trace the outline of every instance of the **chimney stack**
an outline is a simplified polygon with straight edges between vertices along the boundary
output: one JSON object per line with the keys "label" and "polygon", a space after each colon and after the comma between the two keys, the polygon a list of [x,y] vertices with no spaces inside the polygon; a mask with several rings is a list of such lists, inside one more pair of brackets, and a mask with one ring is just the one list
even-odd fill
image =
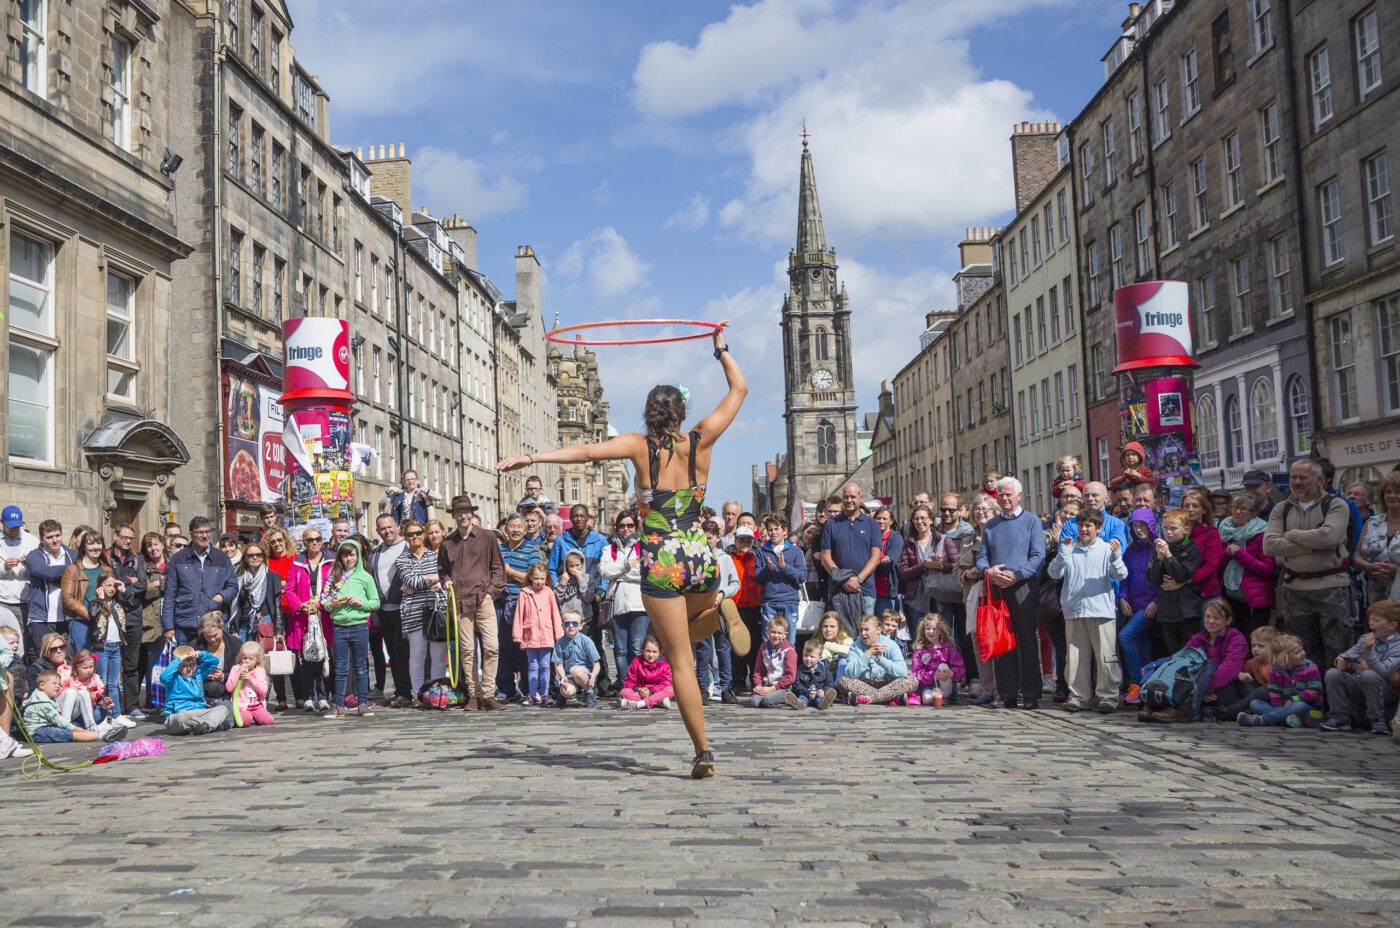
{"label": "chimney stack", "polygon": [[1019,213],[1040,194],[1060,171],[1056,143],[1061,127],[1058,121],[1033,123],[1023,122],[1014,127],[1011,141],[1016,202],[1016,209]]}
{"label": "chimney stack", "polygon": [[516,268],[515,285],[517,310],[537,318],[541,318],[541,295],[539,274],[540,264],[531,245],[520,245],[517,249],[515,264]]}

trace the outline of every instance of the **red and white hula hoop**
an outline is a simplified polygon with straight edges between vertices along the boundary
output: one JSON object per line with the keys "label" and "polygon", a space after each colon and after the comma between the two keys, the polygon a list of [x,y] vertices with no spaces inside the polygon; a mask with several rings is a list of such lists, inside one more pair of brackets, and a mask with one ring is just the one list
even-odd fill
{"label": "red and white hula hoop", "polygon": [[[712,337],[714,332],[723,328],[725,323],[694,320],[674,319],[639,319],[612,321],[589,322],[555,328],[545,334],[546,340],[560,344],[594,346],[614,346],[671,343]],[[622,340],[610,340],[567,338],[561,337],[568,333],[610,327],[643,325],[662,326],[689,326],[701,328],[705,330],[694,334],[654,338]]]}

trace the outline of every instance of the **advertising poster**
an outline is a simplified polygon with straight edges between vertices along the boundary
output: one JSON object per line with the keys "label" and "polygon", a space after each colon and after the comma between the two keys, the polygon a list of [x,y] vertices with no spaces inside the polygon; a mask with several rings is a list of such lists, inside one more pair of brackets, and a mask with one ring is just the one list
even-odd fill
{"label": "advertising poster", "polygon": [[1188,284],[1181,281],[1151,281],[1118,288],[1113,294],[1118,365],[1114,370],[1118,373],[1150,367],[1195,367],[1190,321]]}
{"label": "advertising poster", "polygon": [[355,519],[353,476],[349,473],[352,440],[351,411],[354,399],[349,390],[348,325],[340,319],[304,318],[284,322],[284,388],[282,401],[287,410],[282,441],[288,453],[288,503],[294,527],[314,526],[328,532],[331,520],[342,518]]}
{"label": "advertising poster", "polygon": [[283,439],[284,419],[277,392],[231,372],[223,376],[225,445],[225,491],[227,500],[253,504],[278,501],[282,498],[286,469],[286,451]]}

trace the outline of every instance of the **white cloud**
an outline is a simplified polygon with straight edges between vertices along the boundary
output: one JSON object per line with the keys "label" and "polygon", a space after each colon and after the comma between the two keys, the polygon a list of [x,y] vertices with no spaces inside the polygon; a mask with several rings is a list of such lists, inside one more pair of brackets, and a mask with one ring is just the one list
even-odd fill
{"label": "white cloud", "polygon": [[697,230],[704,226],[708,219],[710,211],[710,203],[709,198],[697,192],[686,205],[666,219],[662,225],[666,229],[682,228],[692,230]]}
{"label": "white cloud", "polygon": [[594,202],[600,205],[607,205],[612,202],[613,192],[610,179],[605,178],[597,184],[593,191],[592,196]]}
{"label": "white cloud", "polygon": [[554,268],[564,281],[579,280],[585,282],[592,297],[600,303],[613,303],[635,294],[645,283],[650,265],[641,260],[615,228],[609,226],[598,230],[587,237],[573,242],[561,255]]}
{"label": "white cloud", "polygon": [[413,161],[414,204],[426,204],[435,215],[458,212],[476,221],[489,216],[510,212],[525,205],[528,191],[524,184],[505,174],[490,175],[481,163],[449,151],[429,146],[410,153]]}
{"label": "white cloud", "polygon": [[743,191],[718,210],[719,223],[763,242],[791,241],[796,200],[798,137],[804,119],[813,133],[812,146],[825,218],[849,246],[879,233],[924,238],[988,219],[1011,206],[1012,190],[1008,137],[1014,122],[1050,118],[1032,105],[1031,93],[1008,81],[985,79],[971,62],[965,35],[974,27],[1032,5],[1058,4],[1065,0],[1005,0],[1000,5],[973,0],[880,0],[854,7],[836,0],[762,0],[730,8],[727,19],[705,26],[692,46],[656,42],[644,48],[633,76],[633,105],[646,116],[664,120],[734,107],[737,122],[721,135],[747,152],[751,163]]}

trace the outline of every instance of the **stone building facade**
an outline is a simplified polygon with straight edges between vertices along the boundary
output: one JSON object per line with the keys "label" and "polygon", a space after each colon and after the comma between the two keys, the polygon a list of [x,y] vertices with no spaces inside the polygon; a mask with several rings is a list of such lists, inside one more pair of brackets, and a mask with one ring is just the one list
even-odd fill
{"label": "stone building facade", "polygon": [[1077,227],[1073,217],[1072,173],[1068,164],[1046,177],[1045,163],[1058,164],[1057,149],[1061,132],[1058,122],[1018,125],[1013,135],[1013,162],[1019,202],[1024,192],[1024,205],[998,238],[1002,286],[1009,316],[1011,390],[1020,478],[1031,506],[1042,513],[1053,509],[1051,492],[1057,460],[1068,454],[1087,466],[1087,446],[1083,398],[1082,330],[1078,309]]}
{"label": "stone building facade", "polygon": [[883,380],[877,402],[877,411],[870,416],[874,420],[870,447],[872,486],[868,491],[871,496],[887,499],[896,498],[897,456],[897,443],[895,439],[895,416],[892,387],[889,380]]}
{"label": "stone building facade", "polygon": [[44,517],[105,527],[121,521],[149,531],[179,511],[179,498],[195,493],[183,467],[205,438],[203,430],[176,421],[185,395],[165,377],[167,363],[188,353],[188,343],[171,335],[179,310],[173,281],[192,248],[181,238],[171,206],[171,189],[194,180],[188,168],[176,178],[164,156],[172,135],[172,3],[161,0],[84,4],[37,0],[0,6],[0,16],[10,40],[0,73],[0,283],[5,289],[0,329],[6,345],[0,375],[7,386],[0,440],[0,499],[21,505],[31,532]]}
{"label": "stone building facade", "polygon": [[[558,426],[560,447],[600,442],[618,434],[609,421],[610,406],[604,397],[596,354],[581,344],[567,351],[550,344],[547,354],[555,378],[558,401]],[[630,484],[624,462],[587,463],[558,465],[557,498],[562,510],[576,504],[586,505],[604,534],[610,534],[613,514],[625,507]]]}
{"label": "stone building facade", "polygon": [[957,314],[955,310],[933,310],[925,315],[926,328],[920,337],[920,351],[894,377],[896,473],[894,494],[897,506],[906,507],[915,494],[952,485],[956,456],[952,436],[954,386],[951,365],[952,351],[948,328]]}
{"label": "stone building facade", "polygon": [[[1299,111],[1298,198],[1306,220],[1303,244],[1306,300],[1312,315],[1311,328],[1319,449],[1337,465],[1339,487],[1360,480],[1375,484],[1400,461],[1400,251],[1397,247],[1389,165],[1392,148],[1400,163],[1400,61],[1393,53],[1400,45],[1400,8],[1391,2],[1295,3],[1296,12],[1280,37],[1289,47]],[[1307,414],[1289,404],[1289,417]]]}
{"label": "stone building facade", "polygon": [[785,381],[785,409],[789,498],[783,507],[788,510],[799,501],[813,503],[836,491],[858,465],[856,408],[848,294],[838,282],[835,250],[827,247],[810,151],[804,137],[800,168],[797,239],[788,261],[789,290],[781,311]]}
{"label": "stone building facade", "polygon": [[948,481],[925,488],[931,493],[955,491],[970,500],[985,472],[1014,473],[1017,456],[1013,443],[1011,406],[1012,374],[1009,363],[1006,290],[994,257],[1002,249],[992,228],[969,229],[959,246],[961,269],[954,278],[959,300],[958,312],[946,331],[947,370],[951,371],[952,410],[949,425],[953,453]]}

